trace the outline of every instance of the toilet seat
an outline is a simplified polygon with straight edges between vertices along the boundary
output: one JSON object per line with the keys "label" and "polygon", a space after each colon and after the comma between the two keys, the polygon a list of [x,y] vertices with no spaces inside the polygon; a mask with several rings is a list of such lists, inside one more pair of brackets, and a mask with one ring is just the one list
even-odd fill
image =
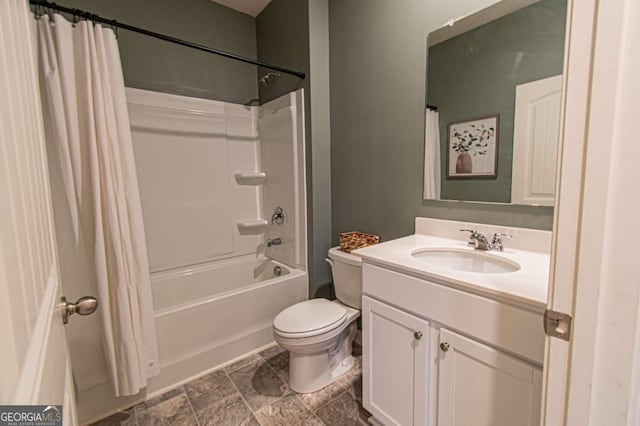
{"label": "toilet seat", "polygon": [[343,306],[325,299],[313,299],[307,301],[301,302],[286,309],[276,316],[273,323],[273,328],[275,333],[280,336],[293,339],[298,338],[305,338],[317,336],[327,333],[341,326],[347,321],[348,313],[347,309]]}

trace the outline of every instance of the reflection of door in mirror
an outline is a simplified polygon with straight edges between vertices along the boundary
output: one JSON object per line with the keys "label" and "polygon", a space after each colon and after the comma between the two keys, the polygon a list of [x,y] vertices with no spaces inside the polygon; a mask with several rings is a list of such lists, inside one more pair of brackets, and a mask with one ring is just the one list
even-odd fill
{"label": "reflection of door in mirror", "polygon": [[559,135],[562,75],[552,77],[516,86],[516,95],[514,129],[514,145],[511,202],[515,204],[543,205],[552,206],[554,201],[555,181]]}
{"label": "reflection of door in mirror", "polygon": [[[528,106],[519,108],[530,109],[531,123],[518,124],[516,93],[522,91],[522,96],[539,87],[538,83],[559,75],[555,82],[560,84],[563,71],[567,0],[502,0],[486,8],[457,20],[433,32],[428,35],[426,104],[437,108],[439,117],[441,182],[439,199],[546,206],[553,206],[555,182],[555,167],[558,143],[557,134],[560,106],[560,86],[553,86],[552,93],[528,93]],[[472,166],[469,172],[469,158],[461,158],[459,146],[448,131],[454,124],[456,128],[470,123],[477,125],[478,121],[488,117],[497,117],[496,139],[488,145],[496,144],[494,149],[471,158]],[[435,169],[434,159],[430,163],[425,161],[425,177]],[[482,143],[477,140],[467,140],[463,151]],[[425,199],[434,199],[436,191],[427,191],[425,186]],[[482,160],[494,166],[482,173]],[[430,157],[426,151],[429,144],[425,134],[425,160]]]}

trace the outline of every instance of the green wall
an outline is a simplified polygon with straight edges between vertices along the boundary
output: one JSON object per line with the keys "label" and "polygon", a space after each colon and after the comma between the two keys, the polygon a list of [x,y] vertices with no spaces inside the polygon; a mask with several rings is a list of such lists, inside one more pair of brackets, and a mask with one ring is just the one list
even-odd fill
{"label": "green wall", "polygon": [[310,78],[310,100],[311,106],[308,115],[311,120],[310,128],[312,135],[312,143],[307,145],[307,155],[311,155],[312,168],[308,173],[314,186],[309,194],[313,207],[313,234],[309,234],[309,244],[312,249],[313,258],[312,262],[313,266],[310,289],[313,297],[331,297],[331,283],[332,279],[329,266],[324,260],[332,243],[331,165],[330,102],[330,73],[329,58],[330,54],[329,35],[329,0],[309,0]]}
{"label": "green wall", "polygon": [[[264,103],[303,87],[307,93],[309,89],[309,9],[307,1],[291,0],[272,0],[256,18],[256,27],[257,49],[259,60],[295,70],[306,72],[307,78],[302,80],[294,76],[283,74],[276,81],[270,81],[269,86],[259,85],[260,102]],[[271,71],[269,69],[258,68],[258,78]]]}
{"label": "green wall", "polygon": [[[239,103],[246,103],[258,97],[258,91],[255,66],[228,59],[119,29],[118,38],[126,86],[168,93]],[[152,2],[137,0],[59,0],[60,4],[81,9],[135,26],[227,51],[251,58],[257,58],[255,22],[254,18],[208,0],[156,0]]]}
{"label": "green wall", "polygon": [[377,233],[385,240],[411,234],[416,216],[545,229],[551,229],[553,209],[505,205],[422,200],[426,47],[426,35],[450,19],[466,15],[493,4],[495,0],[403,0],[402,5],[386,0],[330,0],[331,134],[332,223],[334,243],[338,240],[338,233],[354,229]]}
{"label": "green wall", "polygon": [[[305,99],[307,195],[308,261],[310,287],[309,291],[310,297],[330,296],[331,275],[329,267],[324,260],[331,245],[331,198],[329,120],[329,73],[328,0],[272,0],[257,18],[258,59],[305,72],[308,76],[303,80],[282,74],[280,78],[267,86],[259,85],[261,104],[299,88],[305,89]],[[269,71],[260,69],[259,77]]]}
{"label": "green wall", "polygon": [[[515,99],[516,85],[561,74],[563,68],[566,13],[566,0],[543,0],[532,5],[431,47],[428,53],[427,104],[438,106],[441,141],[442,199],[499,202],[509,203],[511,198],[511,185]],[[499,114],[498,175],[496,179],[447,179],[447,165],[446,158],[449,123],[462,121]]]}

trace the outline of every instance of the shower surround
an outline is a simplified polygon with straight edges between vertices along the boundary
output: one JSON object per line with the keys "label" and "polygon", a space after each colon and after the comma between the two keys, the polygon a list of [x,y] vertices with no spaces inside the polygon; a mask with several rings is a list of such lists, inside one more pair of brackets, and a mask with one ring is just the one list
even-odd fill
{"label": "shower surround", "polygon": [[[273,342],[271,323],[281,309],[308,298],[304,140],[303,90],[291,93],[261,106],[247,106],[127,88],[127,94],[149,257],[155,317],[160,355],[161,375],[151,379],[145,395],[114,399],[102,365],[93,357],[79,357],[73,360],[80,392],[79,406],[81,421],[93,420],[183,383],[235,358]],[[76,340],[90,345],[88,352],[98,353],[100,342],[86,329],[76,334]],[[283,225],[272,224],[271,217],[276,207],[283,207],[285,218]],[[266,247],[267,238],[281,238],[281,245]]]}

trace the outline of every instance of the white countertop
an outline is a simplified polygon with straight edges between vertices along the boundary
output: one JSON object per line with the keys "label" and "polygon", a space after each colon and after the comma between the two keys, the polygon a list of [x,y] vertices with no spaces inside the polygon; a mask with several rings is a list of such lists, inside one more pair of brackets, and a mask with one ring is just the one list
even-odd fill
{"label": "white countertop", "polygon": [[522,267],[518,271],[506,273],[480,273],[459,271],[427,264],[413,257],[410,253],[423,248],[451,248],[474,251],[465,241],[422,234],[416,234],[410,236],[367,247],[351,252],[360,256],[367,262],[387,267],[442,284],[501,300],[509,301],[527,305],[537,309],[546,308],[549,274],[550,256],[546,253],[508,248],[509,241],[505,241],[504,252],[493,251],[487,253],[516,262]]}

